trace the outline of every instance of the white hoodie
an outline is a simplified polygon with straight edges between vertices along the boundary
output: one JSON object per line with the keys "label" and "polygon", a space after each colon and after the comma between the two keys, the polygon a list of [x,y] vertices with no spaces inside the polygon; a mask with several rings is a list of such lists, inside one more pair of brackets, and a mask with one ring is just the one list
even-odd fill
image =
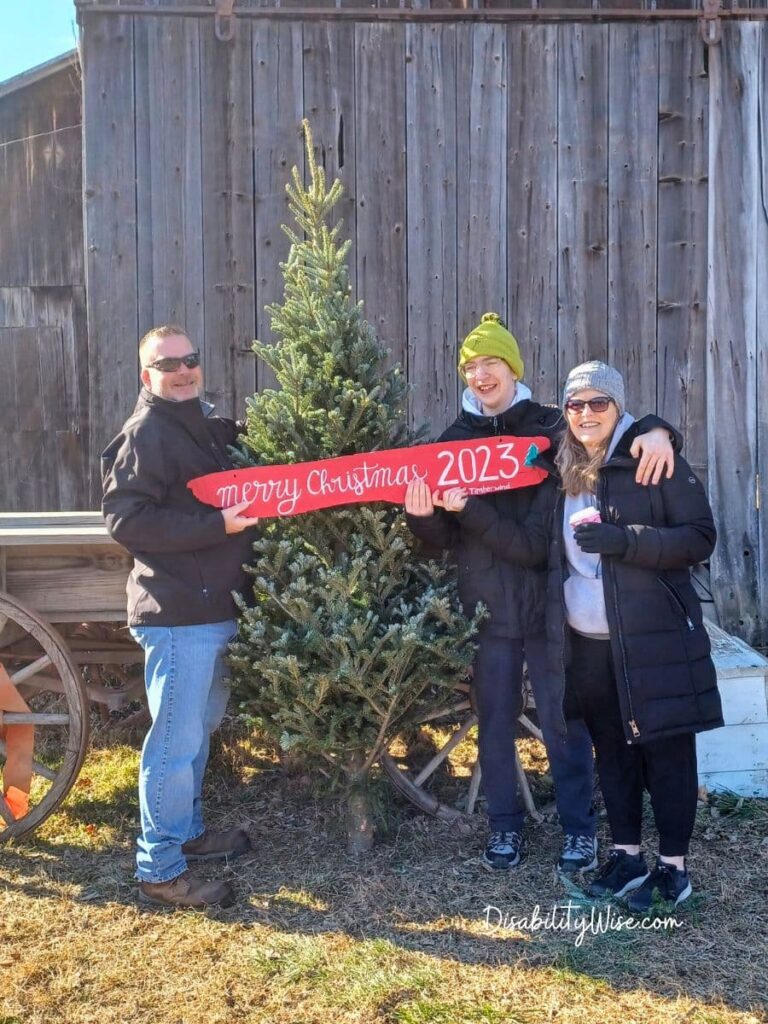
{"label": "white hoodie", "polygon": [[[468,386],[463,392],[462,401],[462,406],[463,410],[475,415],[486,416],[491,419],[494,414],[489,414],[483,410],[480,402]],[[514,397],[507,409],[524,400],[532,400],[532,393],[530,388],[518,380]],[[507,411],[506,409],[501,411],[497,414],[500,415]]]}
{"label": "white hoodie", "polygon": [[[574,530],[569,521],[573,514],[583,509],[597,506],[596,495],[585,491],[575,496],[566,495],[564,504],[563,527],[564,544],[569,575],[564,584],[564,597],[568,623],[576,632],[594,638],[608,639],[609,635],[602,580],[601,555],[584,552],[575,541]],[[634,422],[634,417],[625,412],[616,425],[604,462],[610,459],[620,439]]]}

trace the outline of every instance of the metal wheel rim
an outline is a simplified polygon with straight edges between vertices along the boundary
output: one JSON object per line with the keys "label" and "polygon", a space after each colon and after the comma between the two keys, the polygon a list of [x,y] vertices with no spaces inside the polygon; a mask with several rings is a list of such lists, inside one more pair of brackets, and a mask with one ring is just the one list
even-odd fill
{"label": "metal wheel rim", "polygon": [[24,817],[5,825],[0,819],[0,843],[28,834],[49,817],[63,801],[74,784],[86,754],[89,734],[89,704],[82,677],[70,655],[64,640],[54,628],[8,594],[0,592],[0,617],[5,616],[21,628],[37,642],[56,668],[64,690],[69,717],[67,740],[62,762],[50,787],[40,802],[32,807]]}

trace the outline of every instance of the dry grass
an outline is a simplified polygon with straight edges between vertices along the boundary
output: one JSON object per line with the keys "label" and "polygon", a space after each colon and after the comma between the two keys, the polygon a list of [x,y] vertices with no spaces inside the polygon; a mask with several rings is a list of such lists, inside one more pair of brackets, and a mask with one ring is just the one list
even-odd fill
{"label": "dry grass", "polygon": [[[516,1024],[520,1022],[745,1024],[765,1019],[768,916],[768,805],[760,802],[701,809],[692,857],[695,898],[675,915],[684,925],[675,932],[620,931],[576,940],[577,932],[492,929],[485,921],[488,904],[517,916],[529,915],[537,903],[543,916],[570,895],[551,867],[558,852],[559,830],[552,822],[529,828],[531,856],[519,871],[501,878],[481,870],[478,858],[484,832],[481,819],[466,833],[415,814],[381,783],[379,804],[388,831],[372,855],[358,863],[345,858],[333,801],[307,775],[285,775],[270,753],[232,736],[216,755],[209,800],[212,825],[247,824],[256,851],[226,871],[236,879],[242,901],[233,909],[211,913],[147,911],[136,906],[133,879],[136,747],[104,747],[94,750],[66,807],[25,844],[4,847],[0,861],[0,966],[0,1024],[124,1024],[231,1024],[314,1024],[318,1022],[401,1024]],[[541,801],[549,794],[540,748],[529,740],[524,755]]]}

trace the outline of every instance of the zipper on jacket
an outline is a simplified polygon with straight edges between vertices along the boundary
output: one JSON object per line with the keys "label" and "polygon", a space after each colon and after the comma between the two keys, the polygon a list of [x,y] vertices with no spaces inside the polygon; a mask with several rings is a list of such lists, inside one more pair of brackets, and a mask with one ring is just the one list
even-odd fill
{"label": "zipper on jacket", "polygon": [[[603,578],[609,578],[613,597],[614,611],[616,622],[616,635],[622,658],[622,668],[624,684],[626,692],[629,714],[628,725],[634,739],[638,739],[641,734],[635,718],[627,667],[627,660],[626,651],[620,626],[618,591],[615,575],[608,560],[601,558],[601,566],[603,570]],[[608,521],[605,512],[607,504],[605,499],[607,486],[605,479],[601,472],[599,485],[598,504],[603,521]]]}
{"label": "zipper on jacket", "polygon": [[689,631],[693,631],[695,627],[691,619],[686,610],[685,605],[675,587],[662,576],[657,576],[657,578],[679,608],[685,620]]}

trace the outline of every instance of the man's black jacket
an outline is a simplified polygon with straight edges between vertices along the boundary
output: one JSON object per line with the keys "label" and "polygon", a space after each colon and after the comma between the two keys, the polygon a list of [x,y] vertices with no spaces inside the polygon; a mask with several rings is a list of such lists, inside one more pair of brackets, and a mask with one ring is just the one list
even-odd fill
{"label": "man's black jacket", "polygon": [[194,399],[182,402],[171,402],[142,389],[134,412],[102,454],[103,498],[102,509],[110,535],[133,555],[135,563],[127,584],[129,625],[193,625],[217,622],[236,617],[237,611],[231,591],[243,592],[248,578],[242,567],[251,558],[252,530],[227,536],[221,511],[200,503],[185,484],[196,476],[234,468],[226,447],[235,443],[238,428],[233,421],[210,415],[211,408]]}

